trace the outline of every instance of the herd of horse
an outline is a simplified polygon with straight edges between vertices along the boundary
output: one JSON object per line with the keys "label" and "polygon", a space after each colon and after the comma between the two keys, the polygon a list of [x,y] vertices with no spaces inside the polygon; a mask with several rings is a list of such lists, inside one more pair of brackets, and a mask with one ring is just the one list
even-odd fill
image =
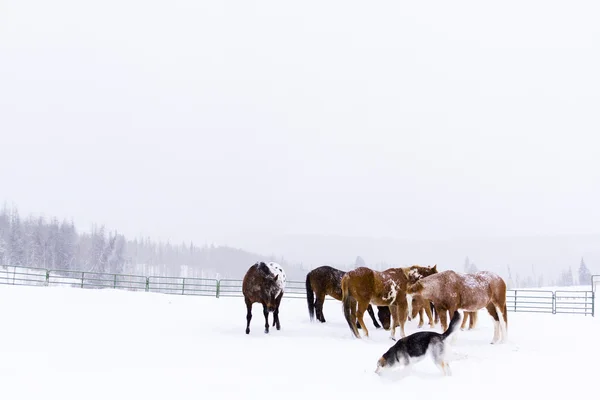
{"label": "herd of horse", "polygon": [[[469,274],[458,273],[452,270],[438,271],[436,267],[414,265],[410,267],[387,269],[383,271],[376,271],[366,267],[360,267],[347,272],[328,266],[321,266],[309,272],[306,277],[306,289],[309,317],[312,322],[315,318],[322,323],[327,322],[323,313],[323,306],[327,295],[342,302],[343,315],[351,331],[356,338],[360,338],[359,328],[367,338],[369,333],[363,318],[365,311],[369,313],[375,327],[389,330],[391,338],[395,340],[396,327],[400,329],[401,338],[405,337],[405,322],[419,316],[419,329],[424,325],[424,313],[428,318],[429,327],[433,328],[439,322],[444,332],[448,327],[448,315],[453,316],[455,311],[462,310],[464,314],[461,329],[465,329],[468,320],[470,330],[475,327],[478,310],[485,308],[494,320],[494,335],[491,343],[505,342],[507,338],[506,284],[502,278],[493,272],[485,271]],[[279,330],[279,307],[285,288],[285,274],[280,266],[275,263],[258,262],[250,267],[243,280],[242,290],[247,308],[247,334],[250,326],[252,303],[262,303],[265,320],[265,334],[269,331],[268,313],[273,312],[273,325]],[[377,320],[372,306],[376,306],[380,325]]]}

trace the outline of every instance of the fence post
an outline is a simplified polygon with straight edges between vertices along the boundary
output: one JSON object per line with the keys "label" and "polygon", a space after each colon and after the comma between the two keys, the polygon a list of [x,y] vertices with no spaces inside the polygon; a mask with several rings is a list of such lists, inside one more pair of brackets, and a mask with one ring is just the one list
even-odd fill
{"label": "fence post", "polygon": [[50,278],[49,270],[46,270],[46,279],[45,286],[49,286],[49,276]]}
{"label": "fence post", "polygon": [[553,291],[552,294],[552,314],[556,314],[556,292]]}
{"label": "fence post", "polygon": [[81,288],[85,287],[84,286],[84,276],[85,272],[82,272],[81,283]]}
{"label": "fence post", "polygon": [[113,288],[116,289],[117,279],[117,274],[114,274],[114,283]]}
{"label": "fence post", "polygon": [[145,292],[149,292],[149,282],[150,278],[148,277],[146,277],[146,279]]}
{"label": "fence post", "polygon": [[185,289],[185,278],[182,278],[182,293],[180,294],[184,295]]}
{"label": "fence post", "polygon": [[592,292],[592,306],[591,313],[592,317],[596,316],[594,315],[595,309],[595,292]]}
{"label": "fence post", "polygon": [[216,289],[216,298],[219,298],[220,296],[220,280],[217,280]]}
{"label": "fence post", "polygon": [[518,292],[516,289],[515,291],[514,308],[514,312],[518,311],[517,310],[517,304]]}

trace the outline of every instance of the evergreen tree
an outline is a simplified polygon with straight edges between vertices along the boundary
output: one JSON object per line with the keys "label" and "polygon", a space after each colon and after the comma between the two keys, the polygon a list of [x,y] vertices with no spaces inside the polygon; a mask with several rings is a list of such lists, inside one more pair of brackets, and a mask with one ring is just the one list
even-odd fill
{"label": "evergreen tree", "polygon": [[581,258],[580,265],[578,272],[579,281],[579,285],[585,285],[589,283],[591,283],[591,274],[585,263],[583,258]]}
{"label": "evergreen tree", "polygon": [[363,258],[359,256],[358,255],[355,261],[354,266],[355,268],[360,267],[365,267],[367,266]]}

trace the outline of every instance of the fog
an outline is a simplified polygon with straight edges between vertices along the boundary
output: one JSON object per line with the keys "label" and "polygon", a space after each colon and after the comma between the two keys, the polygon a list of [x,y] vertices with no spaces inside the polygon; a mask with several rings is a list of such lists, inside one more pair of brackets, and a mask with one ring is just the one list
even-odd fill
{"label": "fog", "polygon": [[[594,1],[416,2],[305,1],[294,4],[279,1],[107,0],[101,2],[21,0],[1,0],[0,15],[0,200],[17,205],[22,212],[74,219],[81,228],[98,222],[132,237],[141,235],[174,242],[219,243],[311,263],[352,262],[361,250],[359,243],[386,241],[386,250],[362,250],[367,260],[406,263],[444,259],[448,265],[476,253],[490,265],[541,265],[557,250],[567,263],[595,251],[597,241],[584,240],[571,255],[556,245],[523,246],[512,253],[499,243],[526,237],[572,238],[600,233],[600,162],[598,157],[600,93],[600,4]],[[394,241],[418,241],[425,250],[411,253],[394,252]],[[326,236],[347,238],[328,257]],[[447,256],[448,247],[456,249],[456,256]]]}

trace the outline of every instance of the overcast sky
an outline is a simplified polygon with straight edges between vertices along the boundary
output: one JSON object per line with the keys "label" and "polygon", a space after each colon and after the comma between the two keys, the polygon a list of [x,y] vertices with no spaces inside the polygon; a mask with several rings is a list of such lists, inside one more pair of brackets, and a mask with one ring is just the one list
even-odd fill
{"label": "overcast sky", "polygon": [[83,230],[96,221],[129,235],[147,235],[160,239],[208,241],[266,233],[287,234],[299,233],[426,238],[583,233],[600,232],[600,4],[596,1],[377,1],[326,1],[70,0],[0,0],[0,200],[16,204],[22,212],[73,218]]}

